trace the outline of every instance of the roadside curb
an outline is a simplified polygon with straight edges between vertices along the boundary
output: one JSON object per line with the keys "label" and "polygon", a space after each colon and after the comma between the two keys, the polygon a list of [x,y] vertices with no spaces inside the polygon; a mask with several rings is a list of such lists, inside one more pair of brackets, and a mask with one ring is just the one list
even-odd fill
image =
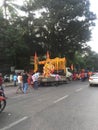
{"label": "roadside curb", "polygon": [[3,86],[4,84],[4,87],[14,87],[14,83],[12,82],[8,83],[10,82],[4,82]]}

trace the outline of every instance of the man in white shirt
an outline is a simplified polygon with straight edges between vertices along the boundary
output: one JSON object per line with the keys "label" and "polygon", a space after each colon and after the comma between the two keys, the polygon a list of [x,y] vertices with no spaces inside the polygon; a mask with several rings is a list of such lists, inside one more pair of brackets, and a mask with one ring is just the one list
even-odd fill
{"label": "man in white shirt", "polygon": [[23,94],[23,84],[22,77],[21,73],[19,73],[17,79],[18,83],[18,87],[16,91],[17,94],[19,89]]}
{"label": "man in white shirt", "polygon": [[34,89],[38,89],[38,80],[40,73],[39,72],[35,72],[32,76],[33,83],[33,87]]}

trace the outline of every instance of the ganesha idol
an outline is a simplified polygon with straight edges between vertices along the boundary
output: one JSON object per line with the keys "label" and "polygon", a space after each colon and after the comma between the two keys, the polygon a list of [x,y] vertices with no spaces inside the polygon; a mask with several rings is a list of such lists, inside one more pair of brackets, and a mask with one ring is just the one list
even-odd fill
{"label": "ganesha idol", "polygon": [[54,71],[54,66],[55,65],[51,64],[51,62],[48,62],[44,65],[43,70],[43,74],[45,77],[49,77]]}

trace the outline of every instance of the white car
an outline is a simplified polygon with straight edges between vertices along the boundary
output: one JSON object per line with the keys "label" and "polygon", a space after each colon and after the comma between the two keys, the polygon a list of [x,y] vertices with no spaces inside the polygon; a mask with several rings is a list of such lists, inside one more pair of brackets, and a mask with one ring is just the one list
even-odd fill
{"label": "white car", "polygon": [[96,85],[98,85],[98,73],[97,73],[93,74],[93,75],[89,77],[89,86]]}

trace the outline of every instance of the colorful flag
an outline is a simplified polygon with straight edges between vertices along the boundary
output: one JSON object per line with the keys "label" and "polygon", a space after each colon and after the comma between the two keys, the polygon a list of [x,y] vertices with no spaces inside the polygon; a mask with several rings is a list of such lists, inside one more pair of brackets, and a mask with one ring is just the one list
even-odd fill
{"label": "colorful flag", "polygon": [[38,69],[38,60],[37,53],[35,51],[34,60],[34,71],[35,73]]}

